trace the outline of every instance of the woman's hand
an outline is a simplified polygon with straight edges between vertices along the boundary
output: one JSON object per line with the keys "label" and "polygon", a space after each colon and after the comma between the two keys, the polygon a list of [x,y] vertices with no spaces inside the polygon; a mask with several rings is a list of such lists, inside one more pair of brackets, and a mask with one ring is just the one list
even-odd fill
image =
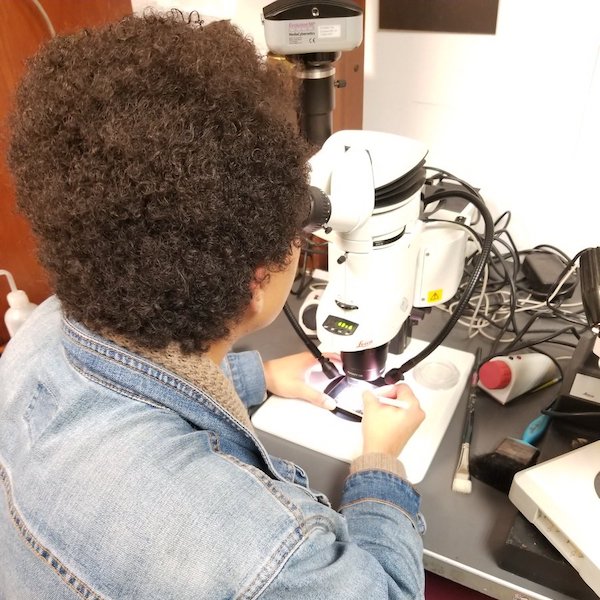
{"label": "woman's hand", "polygon": [[288,398],[299,398],[332,411],[336,405],[335,401],[330,397],[307,384],[305,380],[305,374],[309,368],[318,363],[309,351],[264,362],[263,366],[267,390],[276,395]]}
{"label": "woman's hand", "polygon": [[411,389],[405,384],[396,384],[398,385],[387,386],[374,390],[375,394],[369,391],[363,393],[364,410],[362,423],[363,437],[363,453],[382,453],[397,457],[408,441],[424,419],[425,415]]}

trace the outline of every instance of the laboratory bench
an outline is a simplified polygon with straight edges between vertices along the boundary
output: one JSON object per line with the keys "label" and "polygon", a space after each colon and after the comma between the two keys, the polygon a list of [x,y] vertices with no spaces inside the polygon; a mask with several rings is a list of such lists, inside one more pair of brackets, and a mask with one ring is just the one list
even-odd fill
{"label": "laboratory bench", "polygon": [[[597,597],[573,569],[528,522],[524,522],[506,495],[473,478],[472,494],[452,492],[452,482],[459,455],[467,398],[465,390],[425,477],[415,486],[422,497],[422,511],[428,524],[424,538],[424,564],[427,571],[499,600],[586,600]],[[524,429],[552,400],[558,389],[557,385],[502,405],[480,390],[477,395],[474,430],[471,448],[471,456],[492,452],[505,437],[520,438]],[[258,432],[269,452],[300,464],[308,474],[311,487],[327,494],[333,505],[337,503],[348,464],[268,434]],[[266,360],[304,351],[305,347],[282,313],[272,325],[243,339],[235,349],[257,349]],[[465,327],[458,325],[446,339],[444,345],[473,353],[480,344],[486,352],[488,342],[479,336],[469,339]],[[413,331],[413,338],[430,341],[441,328],[448,315],[435,308]],[[542,557],[527,552],[527,560],[520,561],[520,553],[530,543]],[[526,543],[518,542],[513,548],[515,527],[527,538]],[[560,585],[547,586],[549,572],[560,578]],[[300,302],[290,296],[290,307],[297,310]],[[507,558],[510,571],[498,566]],[[528,556],[533,556],[532,569],[527,568]],[[559,348],[560,355],[564,355],[570,349]],[[519,565],[513,569],[512,556]]]}

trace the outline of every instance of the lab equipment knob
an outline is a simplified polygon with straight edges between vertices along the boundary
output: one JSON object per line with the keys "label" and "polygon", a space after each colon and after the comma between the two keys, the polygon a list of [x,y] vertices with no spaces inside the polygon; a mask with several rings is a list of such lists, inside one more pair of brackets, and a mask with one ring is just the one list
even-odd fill
{"label": "lab equipment knob", "polygon": [[479,377],[482,384],[489,389],[501,389],[510,384],[512,377],[511,367],[503,361],[499,360],[491,360],[482,365],[479,371]]}
{"label": "lab equipment knob", "polygon": [[495,357],[480,366],[478,386],[503,405],[515,398],[546,384],[553,382],[559,377],[558,368],[552,359],[544,354],[536,353],[529,353]]}

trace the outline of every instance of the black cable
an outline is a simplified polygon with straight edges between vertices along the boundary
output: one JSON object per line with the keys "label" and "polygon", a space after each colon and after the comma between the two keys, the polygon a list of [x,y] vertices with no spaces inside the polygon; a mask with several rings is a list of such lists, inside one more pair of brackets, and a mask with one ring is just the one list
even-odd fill
{"label": "black cable", "polygon": [[299,269],[299,273],[296,277],[294,283],[295,283],[300,279],[300,283],[295,291],[293,287],[290,291],[291,295],[301,296],[304,291],[310,283],[312,277],[307,278],[307,266],[308,256],[307,252],[303,249],[302,265]]}
{"label": "black cable", "polygon": [[[514,259],[514,264],[515,280],[521,267],[521,263],[518,250],[514,241],[507,229],[501,229],[496,231],[496,241],[504,245],[509,251],[509,252]],[[501,235],[504,235],[508,238],[508,242],[501,239]]]}
{"label": "black cable", "polygon": [[[519,299],[518,292],[531,294],[531,290],[522,285],[523,277],[520,273],[521,257],[534,252],[544,252],[558,256],[564,262],[573,264],[571,260],[561,249],[548,245],[540,245],[529,250],[519,251],[510,234],[506,229],[508,221],[502,229],[495,229],[494,242],[488,262],[489,270],[486,290],[488,314],[481,314],[477,317],[499,332],[495,337],[495,344],[487,360],[513,351],[527,348],[536,351],[541,351],[533,347],[539,344],[548,343],[574,348],[578,345],[565,340],[557,339],[561,335],[572,335],[578,340],[583,332],[590,328],[586,321],[576,319],[583,309],[566,311],[560,307],[565,299],[565,292],[570,291],[570,287],[556,293],[551,304],[540,311],[535,307],[521,309],[530,317],[524,327],[518,327],[515,314]],[[494,319],[494,312],[505,306],[506,302],[501,297],[499,302],[493,303],[493,293],[510,286],[511,308],[504,322]],[[572,325],[557,331],[555,327],[551,329],[539,329],[533,330],[532,325],[539,319],[558,319]],[[501,352],[497,352],[497,346],[503,335],[508,332],[516,336]],[[463,314],[473,316],[476,308],[471,301]],[[495,225],[499,224],[504,217],[509,221],[509,216],[505,213],[495,220]],[[507,264],[509,257],[513,261],[512,275]],[[557,280],[555,288],[567,272],[566,269]],[[501,252],[500,245],[509,251],[506,253]],[[469,271],[468,263],[465,267],[465,274]],[[569,285],[577,286],[577,282]],[[461,283],[460,290],[465,287]]]}
{"label": "black cable", "polygon": [[511,220],[511,211],[507,210],[502,213],[494,222],[495,229],[496,228],[501,229],[498,227],[500,222],[503,218],[506,218],[506,222],[503,226],[503,230],[507,228]]}
{"label": "black cable", "polygon": [[[503,286],[508,284],[511,288],[511,306],[510,313],[505,321],[503,325],[497,325],[490,318],[486,319],[500,330],[494,345],[497,345],[507,329],[508,325],[512,323],[514,331],[517,327],[515,320],[516,302],[516,291],[508,272],[508,268],[502,255],[492,245],[492,251],[500,263],[504,272],[504,275],[496,268],[497,273]],[[496,241],[500,241],[509,250],[509,254],[513,259],[513,263],[518,262],[517,254],[516,250],[502,240],[498,240],[496,235],[495,237]],[[462,226],[468,230],[479,239],[479,237],[472,228],[462,224]],[[466,307],[463,313],[466,314]],[[495,346],[493,346],[492,350],[495,350]],[[503,306],[503,303],[498,306]],[[515,267],[513,271],[517,269]]]}
{"label": "black cable", "polygon": [[564,267],[552,288],[548,293],[545,301],[547,306],[551,309],[550,299],[556,291],[562,280],[567,274],[571,269],[584,251],[584,249],[575,255],[572,259],[568,259]]}
{"label": "black cable", "polygon": [[294,313],[287,302],[284,306],[284,313],[288,320],[307,348],[319,362],[322,368],[323,372],[330,380],[341,375],[333,362],[325,356],[322,353],[301,327],[296,319]]}
{"label": "black cable", "polygon": [[[573,329],[569,327],[558,330],[550,335],[537,340],[534,345],[536,345],[553,341],[555,337],[569,332]],[[524,343],[512,348],[511,352],[515,353],[527,348],[531,348],[533,344],[531,343]],[[504,352],[499,352],[495,353],[492,353],[485,358],[484,363],[494,357],[504,355]]]}
{"label": "black cable", "polygon": [[505,347],[504,351],[508,353],[523,337],[529,330],[533,324],[536,320],[542,317],[542,313],[534,313],[523,327],[518,333],[515,331],[516,335],[514,339]]}
{"label": "black cable", "polygon": [[441,180],[444,179],[449,179],[453,180],[461,185],[474,195],[483,200],[477,189],[472,186],[467,182],[459,178],[447,171],[433,166],[426,166],[426,170],[430,170],[438,172],[438,176],[432,176]]}
{"label": "black cable", "polygon": [[560,249],[554,246],[546,244],[542,244],[534,247],[533,250],[540,250],[547,249],[551,250],[556,254],[563,258],[565,261],[567,263],[571,261],[570,257]]}
{"label": "black cable", "polygon": [[301,264],[298,269],[294,282],[297,286],[296,288],[292,287],[290,291],[291,295],[302,297],[307,289],[313,281],[312,272],[309,272],[308,265],[308,258],[317,255],[327,255],[327,250],[320,248],[327,246],[327,242],[315,242],[306,235],[303,240],[301,259]]}
{"label": "black cable", "polygon": [[488,259],[493,242],[494,234],[493,220],[489,211],[478,193],[464,192],[460,190],[435,193],[424,201],[424,205],[449,197],[457,197],[465,199],[475,205],[484,220],[485,230],[485,237],[482,245],[482,249],[468,284],[454,311],[438,335],[420,352],[414,357],[406,362],[398,368],[390,369],[384,376],[386,383],[394,383],[403,378],[404,374],[414,367],[433,352],[444,340],[458,321],[471,297]]}
{"label": "black cable", "polygon": [[591,411],[585,412],[576,412],[556,411],[549,409],[543,409],[540,411],[544,414],[553,418],[560,418],[567,419],[572,417],[581,418],[589,418],[593,417],[600,418],[600,412],[595,412]]}
{"label": "black cable", "polygon": [[[497,335],[492,343],[491,352],[494,353],[508,328],[512,323],[513,331],[517,329],[516,319],[515,321],[517,294],[513,279],[509,275],[508,267],[502,255],[502,254],[494,252],[503,268],[505,276],[505,279],[510,289],[509,299],[510,303],[509,313],[504,322],[500,327]],[[502,241],[497,239],[496,239],[496,241]]]}
{"label": "black cable", "polygon": [[[569,347],[576,347],[576,344],[570,343],[565,341],[552,339],[546,339],[542,340],[535,340],[527,342],[531,346],[541,343],[550,343],[562,345]],[[572,328],[567,328],[569,331],[562,330],[561,335],[569,333],[578,339],[581,337],[579,332],[576,329]],[[498,329],[501,327],[488,316],[483,314],[479,316],[488,322],[489,325]],[[529,332],[532,335],[537,335],[547,333],[552,333],[556,331],[555,329],[548,329],[546,330],[537,330]],[[506,348],[504,350],[493,355],[496,356],[504,355],[506,352]],[[515,333],[511,329],[509,333]],[[492,355],[488,355],[488,359],[492,357]]]}

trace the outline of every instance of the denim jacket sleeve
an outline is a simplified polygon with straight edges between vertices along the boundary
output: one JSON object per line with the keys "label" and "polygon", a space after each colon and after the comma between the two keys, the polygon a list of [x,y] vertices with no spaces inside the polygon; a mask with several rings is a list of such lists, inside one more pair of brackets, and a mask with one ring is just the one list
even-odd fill
{"label": "denim jacket sleeve", "polygon": [[[420,512],[420,497],[410,484],[397,474],[383,468],[370,468],[368,460],[364,467],[350,475],[345,482],[340,511],[342,516],[336,514],[334,519],[312,514],[303,525],[305,535],[282,569],[261,594],[261,600],[279,600],[283,598],[310,598],[314,600],[385,600],[414,600],[424,598],[423,548],[421,535],[424,531],[424,522]],[[265,400],[266,388],[261,358],[258,352],[229,353],[220,366],[233,383],[238,394],[247,407],[259,404]]]}
{"label": "denim jacket sleeve", "polygon": [[261,600],[275,600],[281,598],[310,598],[314,600],[383,600],[416,600],[424,598],[423,546],[421,536],[425,525],[419,512],[420,497],[410,484],[393,473],[381,470],[365,470],[350,475],[346,481],[340,510],[345,518],[345,525],[338,529],[322,522],[307,524],[308,533],[280,573],[261,596]]}
{"label": "denim jacket sleeve", "polygon": [[260,354],[255,351],[244,351],[242,352],[232,352],[227,354],[220,365],[222,370],[225,374],[232,382],[239,397],[247,408],[261,404],[266,398],[266,386],[262,361]]}

